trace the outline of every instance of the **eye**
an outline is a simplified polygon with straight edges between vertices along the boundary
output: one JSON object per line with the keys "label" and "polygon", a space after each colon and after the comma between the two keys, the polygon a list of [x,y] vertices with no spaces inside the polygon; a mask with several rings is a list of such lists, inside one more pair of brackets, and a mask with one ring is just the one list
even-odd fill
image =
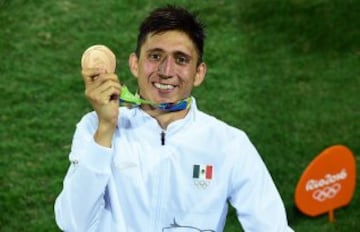
{"label": "eye", "polygon": [[190,58],[184,55],[177,55],[176,58],[176,62],[181,65],[186,64],[188,64],[190,62]]}
{"label": "eye", "polygon": [[154,53],[149,53],[148,58],[153,61],[159,61],[161,58],[161,54],[160,53],[152,52]]}

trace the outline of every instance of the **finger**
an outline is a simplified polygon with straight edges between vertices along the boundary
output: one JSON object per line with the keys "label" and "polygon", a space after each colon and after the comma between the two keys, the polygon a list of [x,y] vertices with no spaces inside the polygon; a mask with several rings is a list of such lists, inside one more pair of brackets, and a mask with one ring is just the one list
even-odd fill
{"label": "finger", "polygon": [[[101,93],[102,89],[104,89],[108,87],[109,85],[113,85],[120,86],[120,87],[117,88],[121,88],[121,86],[119,82],[117,78],[117,75],[113,74],[101,74],[97,76],[96,77],[96,78],[90,81],[90,80],[86,83],[85,84],[85,94],[91,98],[94,98],[91,96],[92,94]],[[88,72],[92,74],[95,72]]]}
{"label": "finger", "polygon": [[116,82],[119,82],[118,76],[114,73],[103,73],[105,74],[100,74],[98,79],[95,79],[100,81],[102,82],[109,81],[107,80],[112,80]]}
{"label": "finger", "polygon": [[121,85],[117,79],[105,78],[99,78],[99,80],[94,81],[99,83],[94,85],[94,89],[98,89],[96,90],[100,92],[99,93],[103,92],[104,90],[112,87],[113,88],[117,89],[119,92],[121,88]]}
{"label": "finger", "polygon": [[111,86],[105,89],[104,89],[100,92],[95,92],[91,93],[89,97],[92,102],[102,105],[107,104],[112,101],[118,101],[119,98],[118,97],[121,91]]}
{"label": "finger", "polygon": [[87,69],[82,69],[81,72],[83,79],[85,83],[85,85],[93,83],[93,81],[97,79],[97,77],[101,75],[106,73],[106,71],[105,69],[95,68],[85,68]]}
{"label": "finger", "polygon": [[103,74],[99,76],[98,77],[94,82],[93,88],[101,88],[103,89],[108,87],[109,86],[113,85],[119,89],[121,88],[121,85],[118,79],[116,74]]}
{"label": "finger", "polygon": [[118,96],[120,96],[121,89],[121,85],[117,82],[113,80],[109,80],[93,88],[87,88],[85,91],[85,95],[91,100],[97,102],[103,102],[103,99],[110,99],[118,98]]}
{"label": "finger", "polygon": [[97,76],[96,77],[94,80],[89,83],[88,82],[89,87],[96,88],[104,83],[109,81],[112,82],[116,83],[120,83],[116,74],[109,74],[105,73],[107,74],[101,74]]}
{"label": "finger", "polygon": [[106,100],[107,100],[106,103],[112,102],[115,101],[113,102],[118,102],[119,100],[120,90],[113,87],[109,87],[109,88],[103,91],[102,94],[104,95]]}
{"label": "finger", "polygon": [[101,90],[100,94],[102,95],[106,95],[110,96],[110,98],[114,100],[114,99],[119,98],[121,90],[121,88],[119,84],[115,83],[111,83],[111,84],[101,86]]}

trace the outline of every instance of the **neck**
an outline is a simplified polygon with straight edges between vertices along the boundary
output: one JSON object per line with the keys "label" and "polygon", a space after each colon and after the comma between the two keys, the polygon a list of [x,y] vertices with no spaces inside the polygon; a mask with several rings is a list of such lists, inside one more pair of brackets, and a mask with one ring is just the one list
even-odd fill
{"label": "neck", "polygon": [[151,116],[156,119],[158,123],[162,129],[167,129],[168,125],[173,122],[180,119],[185,118],[189,110],[189,108],[183,110],[171,112],[168,112],[160,110],[149,105],[141,105],[141,108]]}

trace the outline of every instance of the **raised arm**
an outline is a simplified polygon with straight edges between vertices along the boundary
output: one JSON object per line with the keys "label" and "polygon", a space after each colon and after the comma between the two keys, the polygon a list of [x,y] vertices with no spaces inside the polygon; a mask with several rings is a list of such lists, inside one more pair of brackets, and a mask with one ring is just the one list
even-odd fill
{"label": "raised arm", "polygon": [[99,69],[83,69],[82,74],[85,85],[85,94],[96,113],[98,117],[98,126],[94,136],[95,141],[101,145],[107,147],[111,147],[111,143],[112,139],[117,123],[119,112],[119,97],[121,90],[121,86],[118,79],[116,74],[110,73],[106,73],[106,71]]}
{"label": "raised arm", "polygon": [[112,144],[119,114],[119,98],[121,86],[116,75],[112,73],[108,73],[102,69],[83,69],[82,74],[85,85],[85,94],[96,113],[91,113],[84,117],[77,127],[73,140],[70,156],[71,163],[63,184],[63,189],[55,203],[55,210],[56,222],[61,229],[67,231],[91,231],[97,228],[106,207],[107,186],[111,173],[111,164],[113,155]]}
{"label": "raised arm", "polygon": [[95,142],[93,135],[96,129],[97,119],[96,115],[93,113],[83,118],[83,119],[78,125],[74,136],[71,151],[69,158],[71,163],[63,183],[63,188],[55,203],[55,216],[58,226],[65,231],[92,231],[97,227],[101,217],[104,212],[106,206],[105,202],[107,187],[110,178],[112,157],[113,153],[112,149],[104,147]]}

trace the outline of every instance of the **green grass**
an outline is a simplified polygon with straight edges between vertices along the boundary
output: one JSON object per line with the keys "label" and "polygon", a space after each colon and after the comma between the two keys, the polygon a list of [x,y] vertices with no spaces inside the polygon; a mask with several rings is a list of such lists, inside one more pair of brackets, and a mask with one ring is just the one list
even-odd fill
{"label": "green grass", "polygon": [[[205,51],[205,59],[209,68],[206,82],[194,92],[200,108],[247,132],[264,159],[284,200],[291,226],[297,231],[354,231],[360,227],[359,194],[357,190],[350,205],[335,212],[336,223],[328,223],[326,215],[310,218],[301,214],[294,206],[294,190],[301,173],[314,156],[328,146],[335,144],[346,144],[354,153],[359,164],[360,146],[359,142],[360,134],[360,29],[360,0],[291,0],[287,1],[245,0],[237,1],[176,1],[199,11],[202,19],[208,26],[208,38]],[[137,26],[149,10],[166,1],[87,1],[83,0],[67,1],[63,0],[53,1],[0,0],[0,156],[0,231],[58,231],[54,222],[53,203],[62,186],[62,181],[68,166],[67,157],[75,125],[82,115],[91,110],[83,95],[83,85],[80,75],[80,55],[91,44],[104,43],[114,50],[118,58],[118,74],[122,81],[135,88],[135,82],[127,68],[127,56],[134,50]],[[240,231],[234,212],[231,209],[225,231]]]}

